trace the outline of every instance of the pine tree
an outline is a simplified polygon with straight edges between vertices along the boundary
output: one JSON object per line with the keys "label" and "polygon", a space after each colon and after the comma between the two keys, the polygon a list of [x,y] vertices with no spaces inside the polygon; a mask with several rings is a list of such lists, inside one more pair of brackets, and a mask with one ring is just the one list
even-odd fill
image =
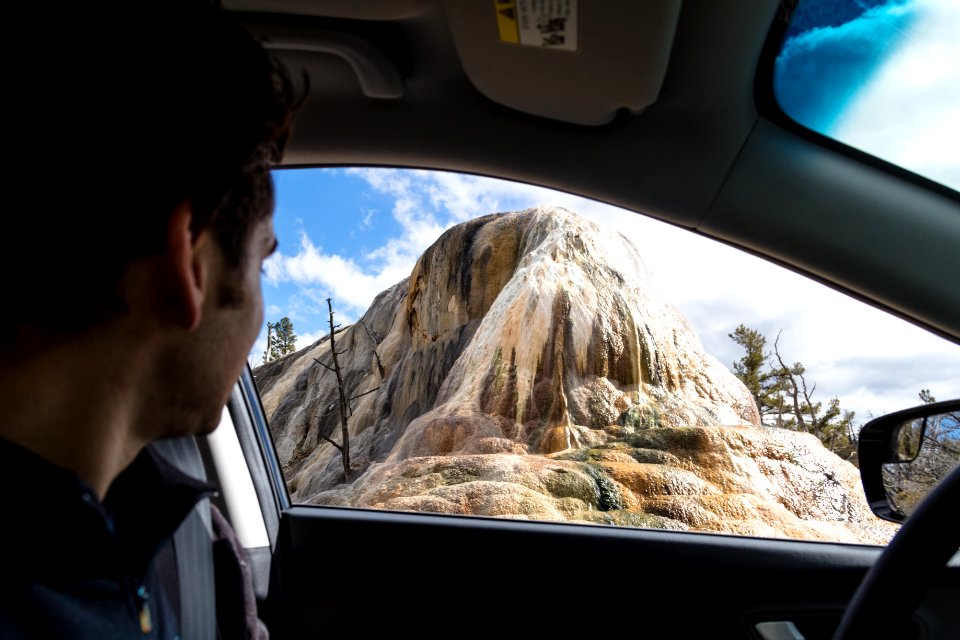
{"label": "pine tree", "polygon": [[286,355],[295,351],[296,339],[297,339],[292,322],[291,322],[288,317],[284,317],[275,323],[267,322],[267,341],[264,356],[264,363],[276,360]]}
{"label": "pine tree", "polygon": [[274,324],[275,336],[275,349],[276,355],[274,359],[282,357],[295,351],[297,337],[292,323],[288,317],[284,317]]}
{"label": "pine tree", "polygon": [[[800,361],[787,365],[779,349],[780,334],[775,338],[773,352],[766,351],[766,338],[758,331],[741,324],[728,336],[746,350],[744,357],[734,363],[733,371],[744,384],[753,396],[762,420],[766,416],[774,416],[773,426],[811,433],[817,436],[826,447],[848,460],[855,461],[857,446],[854,425],[855,412],[841,409],[839,398],[833,397],[825,409],[822,403],[813,399],[817,383],[807,381],[808,373],[806,368]],[[768,419],[764,424],[772,424]]]}
{"label": "pine tree", "polygon": [[741,359],[733,364],[733,372],[745,385],[753,397],[762,421],[766,415],[777,415],[777,426],[781,426],[781,417],[784,412],[781,393],[782,389],[781,378],[777,373],[769,369],[770,352],[765,351],[766,339],[760,332],[741,324],[728,336],[747,351]]}

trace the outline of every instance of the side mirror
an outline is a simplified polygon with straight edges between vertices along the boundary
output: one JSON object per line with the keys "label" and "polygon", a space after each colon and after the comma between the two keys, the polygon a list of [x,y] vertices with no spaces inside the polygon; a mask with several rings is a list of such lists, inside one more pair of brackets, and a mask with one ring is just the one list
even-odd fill
{"label": "side mirror", "polygon": [[938,483],[960,464],[960,399],[927,404],[886,415],[871,421],[860,429],[858,453],[862,481],[867,500],[875,515],[894,522],[902,522]]}

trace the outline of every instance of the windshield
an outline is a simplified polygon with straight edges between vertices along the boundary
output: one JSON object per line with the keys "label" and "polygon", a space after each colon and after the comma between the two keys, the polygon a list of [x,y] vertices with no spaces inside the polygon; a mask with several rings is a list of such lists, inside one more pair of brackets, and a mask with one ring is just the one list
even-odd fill
{"label": "windshield", "polygon": [[775,64],[774,93],[782,110],[803,126],[952,188],[960,191],[960,123],[960,3],[955,0],[799,0]]}

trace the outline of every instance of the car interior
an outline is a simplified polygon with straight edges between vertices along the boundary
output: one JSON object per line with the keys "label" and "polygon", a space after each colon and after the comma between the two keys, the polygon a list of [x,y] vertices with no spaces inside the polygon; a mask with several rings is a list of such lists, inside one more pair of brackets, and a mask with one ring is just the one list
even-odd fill
{"label": "car interior", "polygon": [[[785,267],[960,344],[960,195],[955,189],[828,138],[794,121],[778,105],[773,86],[773,65],[797,1],[613,0],[601,3],[554,0],[577,19],[566,50],[524,45],[504,36],[525,0],[474,2],[459,0],[222,0],[222,7],[235,15],[289,71],[305,97],[280,170],[301,167],[372,166],[450,170],[540,185],[602,201],[722,242]],[[420,636],[581,633],[636,637],[850,639],[881,627],[892,637],[949,638],[960,628],[960,530],[954,522],[960,484],[956,471],[910,516],[890,547],[330,507],[291,504],[256,386],[249,369],[238,383],[219,429],[187,455],[221,489],[216,499],[251,556],[260,611],[274,639],[330,638],[338,634],[415,633]],[[874,439],[888,451],[892,426]]]}

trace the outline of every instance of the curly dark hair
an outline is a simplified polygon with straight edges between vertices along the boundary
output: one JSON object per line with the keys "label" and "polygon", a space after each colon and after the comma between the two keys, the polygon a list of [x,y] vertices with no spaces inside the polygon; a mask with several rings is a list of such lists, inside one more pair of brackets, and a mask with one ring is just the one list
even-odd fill
{"label": "curly dark hair", "polygon": [[[289,75],[231,15],[204,1],[166,0],[162,2],[63,3],[52,17],[33,9],[21,10],[14,44],[28,61],[14,70],[16,126],[10,137],[22,179],[13,186],[26,191],[28,184],[43,184],[43,189],[26,193],[25,204],[11,215],[2,261],[7,302],[23,312],[3,315],[0,343],[16,340],[19,327],[72,331],[124,313],[117,286],[128,264],[162,250],[170,214],[184,200],[191,204],[194,230],[210,229],[233,267],[241,266],[244,243],[255,223],[272,212],[274,195],[270,168],[281,160],[296,105]],[[34,54],[33,24],[43,24],[43,57]]]}

